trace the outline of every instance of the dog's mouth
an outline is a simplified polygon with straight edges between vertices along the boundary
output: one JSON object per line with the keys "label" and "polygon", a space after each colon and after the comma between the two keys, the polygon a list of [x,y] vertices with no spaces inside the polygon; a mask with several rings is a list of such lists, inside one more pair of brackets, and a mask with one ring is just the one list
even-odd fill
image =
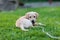
{"label": "dog's mouth", "polygon": [[35,21],[34,20],[31,21],[34,27],[35,24]]}

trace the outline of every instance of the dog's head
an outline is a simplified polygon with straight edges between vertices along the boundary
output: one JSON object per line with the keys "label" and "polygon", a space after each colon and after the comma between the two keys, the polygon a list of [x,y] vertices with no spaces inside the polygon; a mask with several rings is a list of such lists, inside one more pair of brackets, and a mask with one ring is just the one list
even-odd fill
{"label": "dog's head", "polygon": [[36,12],[27,12],[25,16],[26,16],[27,19],[31,21],[34,26],[36,20],[38,16],[38,13]]}

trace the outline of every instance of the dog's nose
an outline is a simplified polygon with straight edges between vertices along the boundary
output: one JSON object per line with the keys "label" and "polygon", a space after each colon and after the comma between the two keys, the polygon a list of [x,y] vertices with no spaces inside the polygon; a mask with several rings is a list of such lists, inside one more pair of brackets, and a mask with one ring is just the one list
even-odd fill
{"label": "dog's nose", "polygon": [[36,23],[34,22],[36,21],[32,20],[32,24]]}
{"label": "dog's nose", "polygon": [[35,21],[34,20],[31,21],[34,27],[35,24]]}

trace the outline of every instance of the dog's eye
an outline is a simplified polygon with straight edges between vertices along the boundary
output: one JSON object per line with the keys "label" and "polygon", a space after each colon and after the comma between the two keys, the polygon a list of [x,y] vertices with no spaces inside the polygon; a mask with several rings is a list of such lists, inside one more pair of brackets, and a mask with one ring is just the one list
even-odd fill
{"label": "dog's eye", "polygon": [[34,17],[35,19],[35,16]]}
{"label": "dog's eye", "polygon": [[31,19],[31,16],[30,17]]}

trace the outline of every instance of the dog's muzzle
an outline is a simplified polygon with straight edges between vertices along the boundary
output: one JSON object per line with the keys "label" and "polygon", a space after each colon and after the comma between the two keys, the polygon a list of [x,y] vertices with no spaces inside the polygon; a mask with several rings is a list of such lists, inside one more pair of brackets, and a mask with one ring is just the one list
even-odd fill
{"label": "dog's muzzle", "polygon": [[34,20],[31,21],[34,27],[35,24],[35,21]]}

